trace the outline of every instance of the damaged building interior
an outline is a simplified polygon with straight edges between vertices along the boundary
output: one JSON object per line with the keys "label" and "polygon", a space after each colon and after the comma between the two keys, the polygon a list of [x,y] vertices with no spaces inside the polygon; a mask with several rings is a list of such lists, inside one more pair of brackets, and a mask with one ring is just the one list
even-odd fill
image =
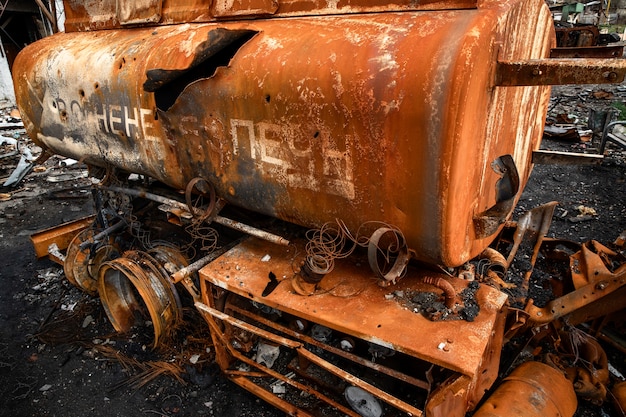
{"label": "damaged building interior", "polygon": [[235,0],[231,1],[187,0],[0,0],[0,35],[5,72],[0,87],[0,259],[0,416],[269,416],[583,417],[626,416],[626,62],[623,58],[626,1],[480,0]]}

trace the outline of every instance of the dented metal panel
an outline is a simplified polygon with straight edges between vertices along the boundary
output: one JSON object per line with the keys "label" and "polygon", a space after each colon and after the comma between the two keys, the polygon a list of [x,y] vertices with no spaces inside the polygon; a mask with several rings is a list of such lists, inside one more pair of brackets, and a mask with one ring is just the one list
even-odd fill
{"label": "dented metal panel", "polygon": [[[529,173],[531,152],[537,148],[549,92],[548,87],[497,88],[493,80],[497,60],[539,59],[547,56],[553,43],[551,16],[541,1],[483,2],[479,9],[301,18],[213,24],[199,24],[91,33],[67,33],[43,40],[36,52],[21,54],[15,72],[23,115],[31,133],[43,146],[98,166],[107,164],[153,177],[182,190],[193,177],[205,177],[228,202],[307,226],[316,226],[341,217],[352,231],[368,220],[384,221],[402,230],[416,258],[432,263],[459,265],[481,252],[509,214]],[[507,205],[491,221],[496,227],[475,229],[475,220],[499,203],[502,190],[496,188],[504,173],[489,166],[504,155],[511,155],[519,178],[519,188],[511,190]]]}
{"label": "dented metal panel", "polygon": [[[473,377],[482,370],[487,347],[492,332],[496,326],[498,314],[506,301],[507,296],[484,285],[476,295],[481,308],[481,314],[472,322],[457,320],[433,322],[415,313],[395,300],[386,300],[385,296],[390,289],[372,285],[366,262],[355,260],[348,265],[343,265],[325,278],[324,287],[334,290],[310,298],[294,296],[292,286],[292,263],[299,263],[298,253],[304,255],[304,249],[286,249],[275,245],[269,246],[259,239],[249,239],[232,249],[210,264],[199,271],[200,277],[214,285],[266,305],[354,336],[428,361]],[[427,271],[411,269],[407,276],[394,287],[394,291],[425,291],[433,286],[421,282],[425,277],[438,275]],[[276,275],[281,283],[270,295],[261,296],[268,282],[267,276],[270,270]],[[460,280],[452,280],[456,293],[460,292],[468,283]],[[429,335],[430,343],[422,343],[424,333]],[[268,263],[259,262],[265,256],[270,257]]]}
{"label": "dented metal panel", "polygon": [[[200,279],[207,285],[217,287],[250,300],[258,306],[273,308],[304,321],[327,327],[339,333],[359,339],[461,373],[464,377],[454,377],[462,382],[462,389],[455,394],[459,401],[456,410],[442,411],[440,402],[445,400],[449,408],[448,389],[434,390],[427,405],[435,416],[463,415],[466,410],[472,408],[496,379],[502,341],[505,314],[503,308],[506,298],[505,294],[483,285],[475,295],[481,312],[472,322],[461,320],[431,321],[413,311],[397,299],[386,297],[390,290],[373,284],[365,262],[357,256],[341,264],[318,285],[316,293],[310,297],[294,294],[297,278],[293,273],[293,264],[299,264],[305,252],[300,241],[290,248],[271,246],[253,237],[236,246],[199,271]],[[333,349],[296,332],[292,332],[241,308],[226,305],[226,312],[237,313],[288,335],[288,340],[280,340],[228,315],[200,306],[200,310],[207,313],[215,320],[229,324],[296,350],[314,362],[317,357],[299,345],[293,345],[295,339],[327,349]],[[410,294],[433,290],[434,286],[426,283],[430,278],[441,274],[410,268],[403,280],[392,289],[396,292]],[[359,382],[351,375],[334,367],[322,365],[327,371],[364,388],[392,406],[412,415],[421,415],[422,411],[394,397]],[[403,367],[400,373],[390,370],[385,373],[414,384],[421,389],[429,386],[426,380],[415,382],[415,375]],[[229,354],[244,361],[231,336],[229,344],[216,344],[218,349],[226,349]],[[277,276],[278,286],[269,294],[265,293],[269,271]],[[457,293],[468,287],[467,281],[447,278]],[[252,384],[246,388],[260,395],[264,390]],[[205,305],[212,305],[214,301],[207,291],[204,300]],[[377,368],[372,362],[368,367]],[[346,358],[356,360],[346,354]]]}

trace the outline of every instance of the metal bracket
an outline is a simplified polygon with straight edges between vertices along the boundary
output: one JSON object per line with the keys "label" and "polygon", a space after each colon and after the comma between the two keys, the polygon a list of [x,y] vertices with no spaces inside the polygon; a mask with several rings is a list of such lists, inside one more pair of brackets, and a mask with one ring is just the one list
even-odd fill
{"label": "metal bracket", "polygon": [[532,86],[578,84],[598,84],[621,83],[626,75],[626,60],[614,59],[538,59],[522,61],[497,61],[495,80],[495,86]]}

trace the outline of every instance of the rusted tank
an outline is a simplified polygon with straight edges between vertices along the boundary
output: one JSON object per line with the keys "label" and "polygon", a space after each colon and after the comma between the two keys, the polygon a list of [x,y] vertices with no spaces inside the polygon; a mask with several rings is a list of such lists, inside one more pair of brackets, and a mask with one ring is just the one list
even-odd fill
{"label": "rusted tank", "polygon": [[[13,68],[20,111],[30,135],[49,154],[58,153],[88,163],[94,176],[95,216],[33,235],[36,253],[63,263],[68,280],[89,294],[98,295],[114,328],[122,334],[137,325],[138,311],[150,321],[155,345],[167,342],[169,332],[183,316],[183,304],[192,305],[210,328],[216,361],[229,379],[291,415],[365,415],[459,417],[477,408],[501,372],[509,374],[514,359],[538,355],[546,339],[558,348],[596,346],[570,327],[624,309],[626,266],[621,254],[596,244],[582,246],[544,240],[555,203],[532,210],[516,224],[507,221],[530,173],[533,153],[539,146],[551,84],[622,82],[626,68],[624,61],[548,59],[554,43],[553,19],[542,0],[302,1],[87,1],[65,0],[68,33],[53,35],[23,50]],[[482,410],[487,414],[521,390],[526,394],[501,415],[513,416],[518,409],[553,410],[570,417],[577,399],[565,394],[553,408],[547,386],[555,374],[568,389],[584,378],[595,400],[606,394],[606,379],[594,380],[596,372],[546,356],[544,363],[511,375]],[[541,248],[567,264],[553,300],[537,306],[529,295],[531,276]],[[530,268],[516,285],[502,281],[517,252],[531,247]],[[503,366],[502,347],[516,335],[524,341],[513,346],[512,360]],[[605,361],[584,360],[597,365],[606,377]],[[546,377],[525,378],[541,367]],[[535,236],[535,244],[523,244],[527,235]],[[519,300],[506,292],[512,284]],[[572,250],[569,259],[559,244]]]}
{"label": "rusted tank", "polygon": [[[182,191],[195,176],[207,179],[227,202],[312,228],[340,217],[353,233],[365,221],[383,221],[402,230],[415,259],[456,267],[483,251],[511,211],[530,172],[532,151],[539,145],[550,88],[538,84],[578,81],[589,82],[588,62],[568,63],[554,74],[541,66],[555,44],[551,16],[541,0],[519,1],[452,1],[311,3],[245,2],[228,5],[200,3],[194,8],[173,3],[160,10],[161,18],[146,16],[126,21],[114,2],[68,2],[68,28],[82,31],[54,35],[25,49],[13,67],[20,109],[31,136],[46,149],[99,166],[148,175]],[[614,70],[600,70],[600,80],[618,81]],[[133,26],[151,21],[169,23],[155,27]]]}

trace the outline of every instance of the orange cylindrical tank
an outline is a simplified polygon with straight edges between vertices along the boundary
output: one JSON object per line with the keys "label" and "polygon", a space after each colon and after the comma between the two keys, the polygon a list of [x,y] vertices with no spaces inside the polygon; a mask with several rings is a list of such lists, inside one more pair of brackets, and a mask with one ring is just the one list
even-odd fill
{"label": "orange cylindrical tank", "polygon": [[572,417],[577,407],[577,399],[572,383],[558,370],[540,362],[526,362],[515,369],[502,383],[473,416],[478,417]]}
{"label": "orange cylindrical tank", "polygon": [[[311,12],[280,18],[183,24],[58,34],[27,47],[15,61],[14,76],[20,110],[31,137],[54,152],[95,164],[148,175],[181,190],[195,177],[205,177],[228,202],[311,228],[340,218],[354,233],[364,221],[381,221],[401,229],[416,259],[456,267],[482,252],[510,213],[530,172],[532,151],[538,147],[550,91],[545,86],[497,87],[494,78],[497,60],[524,60],[547,57],[554,42],[552,18],[543,0],[482,0],[473,8],[441,10],[393,10],[392,4],[385,13],[317,14]],[[492,229],[477,228],[477,220],[502,198],[502,188],[510,188]],[[491,168],[504,157],[511,161],[507,167]]]}

